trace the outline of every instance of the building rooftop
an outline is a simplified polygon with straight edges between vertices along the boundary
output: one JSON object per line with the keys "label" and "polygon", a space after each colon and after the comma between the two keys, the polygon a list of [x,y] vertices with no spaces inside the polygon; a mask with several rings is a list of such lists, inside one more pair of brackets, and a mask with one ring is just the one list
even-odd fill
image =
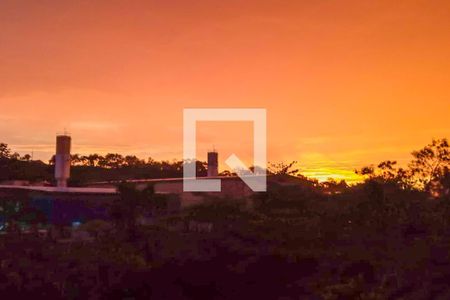
{"label": "building rooftop", "polygon": [[53,193],[79,193],[102,194],[116,194],[117,192],[116,188],[105,188],[83,187],[67,187],[61,188],[63,187],[35,186],[29,186],[7,185],[0,185],[0,189],[19,189],[24,190],[37,191]]}

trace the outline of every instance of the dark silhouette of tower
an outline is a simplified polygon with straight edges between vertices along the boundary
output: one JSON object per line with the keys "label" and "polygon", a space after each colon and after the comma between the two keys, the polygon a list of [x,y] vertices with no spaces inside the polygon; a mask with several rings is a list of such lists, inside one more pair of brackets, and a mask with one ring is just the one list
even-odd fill
{"label": "dark silhouette of tower", "polygon": [[55,168],[55,178],[57,182],[57,186],[62,188],[67,187],[67,181],[70,176],[70,168],[71,158],[70,154],[71,142],[71,137],[66,133],[61,135],[57,135],[56,142]]}
{"label": "dark silhouette of tower", "polygon": [[208,152],[208,159],[207,176],[209,177],[218,176],[218,153],[214,150],[210,152]]}

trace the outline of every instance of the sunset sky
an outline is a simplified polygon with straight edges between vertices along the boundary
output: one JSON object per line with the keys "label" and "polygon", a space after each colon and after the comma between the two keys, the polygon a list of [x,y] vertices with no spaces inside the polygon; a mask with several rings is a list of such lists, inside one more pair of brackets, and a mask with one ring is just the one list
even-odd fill
{"label": "sunset sky", "polygon": [[[230,1],[170,1],[27,1],[1,0],[0,5],[0,140],[22,154],[34,152],[34,158],[48,160],[54,151],[55,134],[67,129],[73,137],[73,151],[81,154],[115,152],[159,159],[182,158],[182,108],[228,107],[235,108],[255,107],[268,109],[268,161],[298,161],[303,174],[323,180],[330,177],[354,180],[353,169],[390,158],[404,164],[410,159],[410,152],[427,144],[434,137],[450,137],[450,1],[300,1],[266,1],[262,0]],[[247,122],[232,123],[198,123],[198,151],[200,160],[206,158],[206,150],[216,147],[222,161],[233,152],[251,165],[252,126]]]}

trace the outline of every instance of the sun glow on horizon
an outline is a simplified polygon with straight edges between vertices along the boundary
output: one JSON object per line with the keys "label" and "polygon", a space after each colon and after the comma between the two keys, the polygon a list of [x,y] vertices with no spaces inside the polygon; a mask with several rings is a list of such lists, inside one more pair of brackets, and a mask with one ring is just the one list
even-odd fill
{"label": "sun glow on horizon", "polygon": [[328,169],[322,169],[320,170],[314,169],[308,170],[309,169],[299,172],[306,177],[316,179],[320,182],[325,182],[330,180],[339,181],[343,180],[349,184],[355,184],[363,181],[363,177],[350,170]]}

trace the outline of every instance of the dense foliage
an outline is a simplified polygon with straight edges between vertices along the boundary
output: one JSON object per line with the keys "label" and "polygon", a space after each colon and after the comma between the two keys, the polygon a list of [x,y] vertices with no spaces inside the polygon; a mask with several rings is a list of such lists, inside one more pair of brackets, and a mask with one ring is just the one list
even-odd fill
{"label": "dense foliage", "polygon": [[[88,183],[108,181],[118,181],[130,179],[165,178],[169,178],[182,177],[182,171],[183,161],[176,160],[170,161],[157,161],[150,158],[146,161],[133,156],[123,156],[119,154],[110,153],[103,156],[96,154],[84,156],[77,154],[71,155],[71,177],[69,181],[69,185],[74,186],[80,186]],[[38,160],[32,160],[31,155],[27,154],[21,156],[17,153],[13,153],[6,143],[0,143],[0,181],[17,180],[23,180],[33,182],[42,182],[53,183],[54,179],[54,157],[50,160],[48,164]],[[206,176],[206,163],[197,161],[197,176]]]}
{"label": "dense foliage", "polygon": [[[413,162],[411,168],[400,170],[392,160],[360,170],[368,178],[362,183],[349,187],[345,183],[329,182],[321,184],[302,177],[291,176],[286,164],[281,166],[267,193],[258,193],[248,199],[237,200],[212,198],[199,205],[176,212],[167,213],[169,199],[154,194],[152,189],[138,190],[128,185],[120,186],[121,198],[111,205],[111,223],[97,220],[81,225],[80,229],[90,233],[93,239],[67,242],[51,238],[45,239],[15,231],[0,236],[0,293],[3,298],[98,299],[374,299],[449,299],[450,259],[450,206],[448,161],[445,155],[446,141],[442,140],[414,154],[414,160],[426,159],[429,169],[420,169],[421,163]],[[150,216],[151,222],[139,222],[144,216]],[[9,208],[14,216],[14,206]],[[435,153],[438,144],[441,149]]]}
{"label": "dense foliage", "polygon": [[[155,209],[141,201],[155,196],[151,191],[138,191],[122,186],[123,198],[115,205],[127,207],[116,214],[112,211],[114,222],[94,221],[81,226],[95,237],[94,241],[65,243],[35,238],[31,235],[10,234],[0,238],[1,276],[1,289],[4,295],[15,295],[74,299],[85,298],[122,299],[128,297],[138,299],[223,299],[251,298],[278,299],[281,295],[287,299],[350,299],[447,298],[450,294],[447,284],[450,273],[450,258],[448,250],[450,243],[450,199],[448,195],[432,200],[426,192],[405,190],[386,183],[370,180],[343,192],[327,195],[320,188],[305,184],[299,188],[273,184],[267,194],[258,194],[252,199],[232,200],[214,199],[176,214],[158,216],[153,224],[141,224],[136,221],[139,216]],[[137,200],[126,206],[130,198]]]}

